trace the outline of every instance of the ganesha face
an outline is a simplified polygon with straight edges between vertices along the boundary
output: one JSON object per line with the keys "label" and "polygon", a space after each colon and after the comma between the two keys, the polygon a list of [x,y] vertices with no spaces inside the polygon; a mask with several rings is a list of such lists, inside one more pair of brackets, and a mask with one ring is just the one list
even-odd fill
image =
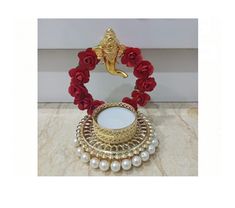
{"label": "ganesha face", "polygon": [[103,48],[104,52],[109,54],[112,53],[117,53],[118,49],[118,45],[116,41],[114,40],[116,39],[111,38],[107,38],[107,41],[104,42],[107,44],[103,45]]}

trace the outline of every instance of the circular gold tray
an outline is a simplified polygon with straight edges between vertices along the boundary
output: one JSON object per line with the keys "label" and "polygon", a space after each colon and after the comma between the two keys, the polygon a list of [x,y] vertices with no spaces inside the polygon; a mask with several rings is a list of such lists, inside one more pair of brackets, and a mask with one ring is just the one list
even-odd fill
{"label": "circular gold tray", "polygon": [[115,159],[119,160],[120,159],[130,158],[133,156],[138,154],[148,148],[153,138],[153,129],[151,124],[143,114],[137,111],[137,130],[132,139],[128,141],[118,144],[110,144],[106,143],[99,139],[95,133],[93,124],[93,120],[91,116],[86,116],[82,119],[77,128],[76,133],[77,142],[77,146],[80,146],[87,152],[92,156],[103,159],[108,159],[110,160]]}

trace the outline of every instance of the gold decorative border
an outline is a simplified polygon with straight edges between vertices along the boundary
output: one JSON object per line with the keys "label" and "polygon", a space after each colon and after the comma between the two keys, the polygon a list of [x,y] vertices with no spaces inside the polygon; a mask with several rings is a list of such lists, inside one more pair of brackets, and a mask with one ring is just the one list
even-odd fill
{"label": "gold decorative border", "polygon": [[[135,134],[137,129],[137,114],[135,109],[130,105],[126,103],[120,102],[118,103],[106,103],[102,105],[101,105],[95,109],[92,115],[94,131],[97,137],[102,141],[109,144],[119,144],[131,140]],[[135,117],[135,119],[133,123],[128,126],[124,128],[116,129],[110,129],[102,127],[97,123],[97,118],[99,114],[100,113],[104,110],[112,107],[120,107],[125,108],[129,110],[134,113]]]}
{"label": "gold decorative border", "polygon": [[93,120],[91,116],[86,116],[82,119],[77,128],[76,132],[77,144],[83,148],[85,152],[88,152],[92,156],[102,159],[111,159],[109,160],[115,159],[119,160],[120,159],[130,158],[134,156],[147,149],[150,144],[153,137],[153,129],[151,124],[147,118],[141,113],[137,111],[137,129],[136,133],[131,140],[123,143],[117,144],[109,144],[99,139],[96,135],[94,129]]}

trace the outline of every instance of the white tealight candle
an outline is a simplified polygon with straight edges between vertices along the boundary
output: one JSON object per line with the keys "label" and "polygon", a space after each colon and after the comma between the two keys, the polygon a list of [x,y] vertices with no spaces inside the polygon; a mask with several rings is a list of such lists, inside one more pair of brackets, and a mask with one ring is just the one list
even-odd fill
{"label": "white tealight candle", "polygon": [[121,107],[111,107],[102,111],[98,114],[97,121],[100,126],[104,128],[113,129],[119,129],[124,128],[132,124],[135,120],[135,114],[131,111],[125,108]]}

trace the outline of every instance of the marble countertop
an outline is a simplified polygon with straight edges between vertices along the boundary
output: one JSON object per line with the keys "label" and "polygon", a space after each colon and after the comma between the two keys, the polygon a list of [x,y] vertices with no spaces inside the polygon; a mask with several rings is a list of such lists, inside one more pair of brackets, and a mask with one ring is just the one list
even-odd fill
{"label": "marble countertop", "polygon": [[90,168],[89,165],[82,163],[77,157],[73,142],[75,135],[76,126],[81,119],[85,116],[86,112],[79,111],[72,103],[38,103],[38,175],[41,176],[126,176],[198,176],[198,103],[158,103],[160,104],[151,103],[145,108],[139,109],[150,118],[157,133],[160,143],[156,153],[150,160],[138,168],[133,168],[128,171],[122,171],[115,173],[110,171],[104,172]]}

